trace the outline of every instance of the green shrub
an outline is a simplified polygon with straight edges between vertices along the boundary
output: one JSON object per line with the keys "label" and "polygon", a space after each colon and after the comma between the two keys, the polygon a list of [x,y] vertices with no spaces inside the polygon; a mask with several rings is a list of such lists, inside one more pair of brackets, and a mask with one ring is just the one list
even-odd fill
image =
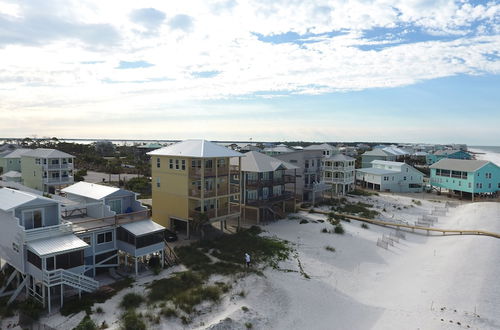
{"label": "green shrub", "polygon": [[326,228],[324,228],[320,231],[323,233],[329,233],[328,229]]}
{"label": "green shrub", "polygon": [[135,310],[131,309],[122,315],[121,322],[121,329],[126,330],[146,330],[146,325],[143,320],[142,321],[141,315],[136,313]]}
{"label": "green shrub", "polygon": [[361,226],[361,228],[368,229],[369,229],[369,227],[366,223],[362,223]]}
{"label": "green shrub", "polygon": [[241,308],[244,312],[248,312],[249,310],[250,309],[246,306],[242,306]]}
{"label": "green shrub", "polygon": [[97,307],[96,309],[96,313],[101,314],[104,312],[102,308],[101,307]]}
{"label": "green shrub", "polygon": [[311,214],[316,213],[316,211],[312,208],[307,212]]}
{"label": "green shrub", "polygon": [[423,205],[422,204],[422,202],[418,200],[412,200],[413,203],[419,206]]}
{"label": "green shrub", "polygon": [[335,226],[334,231],[337,234],[344,234],[345,232],[345,231],[342,225],[340,224],[339,224]]}
{"label": "green shrub", "polygon": [[86,315],[82,320],[73,330],[98,330],[98,328],[94,321],[91,319],[89,315]]}
{"label": "green shrub", "polygon": [[249,322],[246,322],[245,325],[246,328],[249,329],[253,328],[253,324]]}
{"label": "green shrub", "polygon": [[121,302],[120,305],[121,308],[126,309],[136,308],[141,305],[141,304],[144,300],[144,299],[141,295],[134,293],[128,293],[123,297]]}
{"label": "green shrub", "polygon": [[326,250],[331,252],[335,252],[337,250],[333,247],[329,246],[325,246],[325,248]]}
{"label": "green shrub", "polygon": [[309,221],[305,219],[303,219],[298,223],[300,224],[304,224],[309,223]]}
{"label": "green shrub", "polygon": [[168,318],[173,317],[178,317],[178,314],[176,310],[172,308],[165,308],[161,310],[161,314],[166,317]]}
{"label": "green shrub", "polygon": [[33,321],[37,321],[40,317],[44,309],[42,304],[32,298],[29,298],[20,303],[18,307],[20,312],[23,316],[28,318]]}

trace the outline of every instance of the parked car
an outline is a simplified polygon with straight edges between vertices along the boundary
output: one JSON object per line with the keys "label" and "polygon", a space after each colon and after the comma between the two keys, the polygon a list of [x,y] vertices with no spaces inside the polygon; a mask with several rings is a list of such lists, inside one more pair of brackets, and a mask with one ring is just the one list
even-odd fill
{"label": "parked car", "polygon": [[178,240],[178,238],[177,234],[167,229],[166,228],[164,235],[165,240],[168,242],[173,242]]}

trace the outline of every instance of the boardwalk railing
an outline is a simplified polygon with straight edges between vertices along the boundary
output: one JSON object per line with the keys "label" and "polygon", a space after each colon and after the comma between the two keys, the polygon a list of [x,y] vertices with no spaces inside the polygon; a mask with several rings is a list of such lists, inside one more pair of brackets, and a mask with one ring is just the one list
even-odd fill
{"label": "boardwalk railing", "polygon": [[[327,214],[332,213],[336,216],[344,217],[350,219],[387,227],[412,229],[411,230],[413,233],[415,230],[426,231],[428,236],[432,232],[438,232],[444,235],[469,235],[488,236],[500,239],[500,233],[496,233],[482,230],[467,230],[453,229],[433,228],[416,225],[412,225],[401,223],[396,223],[384,221],[365,218],[357,216],[333,212],[329,212],[314,210],[314,213],[329,215]],[[311,209],[301,208],[298,210],[305,211],[310,211]]]}

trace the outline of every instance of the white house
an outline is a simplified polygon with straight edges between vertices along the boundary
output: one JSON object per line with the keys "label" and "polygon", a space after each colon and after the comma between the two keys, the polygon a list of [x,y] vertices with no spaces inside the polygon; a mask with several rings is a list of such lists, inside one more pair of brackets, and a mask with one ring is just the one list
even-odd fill
{"label": "white house", "polygon": [[421,192],[423,188],[423,178],[424,174],[414,168],[406,163],[389,161],[375,160],[371,162],[372,167],[359,169],[356,170],[356,180],[357,184],[363,187],[380,191],[401,192]]}

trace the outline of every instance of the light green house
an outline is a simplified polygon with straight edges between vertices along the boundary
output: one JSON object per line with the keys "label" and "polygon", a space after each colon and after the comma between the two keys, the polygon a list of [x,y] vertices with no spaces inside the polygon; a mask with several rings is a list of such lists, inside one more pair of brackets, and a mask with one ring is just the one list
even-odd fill
{"label": "light green house", "polygon": [[38,148],[25,153],[21,157],[21,171],[23,184],[28,187],[45,192],[54,193],[57,187],[73,184],[73,160],[75,157],[69,154],[53,149]]}
{"label": "light green house", "polygon": [[5,173],[12,171],[21,172],[21,156],[26,153],[31,151],[33,149],[17,149],[10,152],[3,153],[0,157],[0,168],[1,168],[0,172]]}

